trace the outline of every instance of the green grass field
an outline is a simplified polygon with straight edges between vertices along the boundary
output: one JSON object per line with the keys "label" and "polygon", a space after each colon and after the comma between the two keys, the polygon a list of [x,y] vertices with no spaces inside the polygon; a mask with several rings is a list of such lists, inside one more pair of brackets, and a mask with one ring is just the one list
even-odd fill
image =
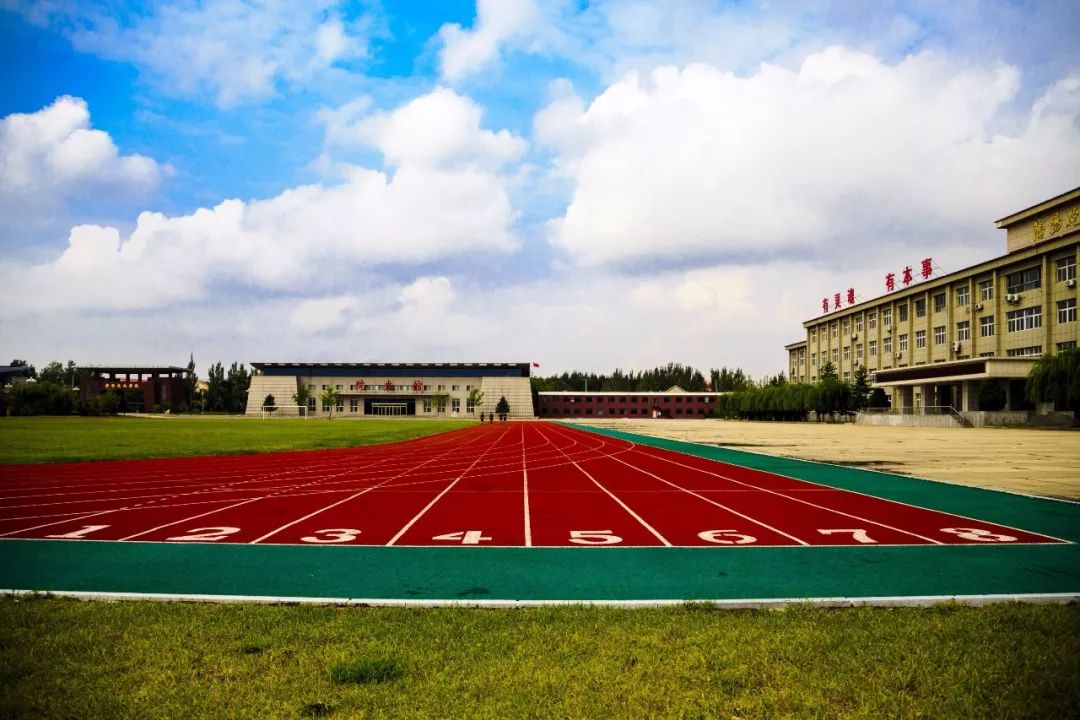
{"label": "green grass field", "polygon": [[265,421],[253,418],[221,416],[195,417],[186,416],[168,417],[159,416],[151,418],[116,417],[112,418],[54,417],[0,418],[0,463],[32,463],[169,457],[334,448],[368,445],[416,438],[468,426],[470,421],[413,419],[318,420],[278,419]]}
{"label": "green grass field", "polygon": [[717,611],[701,606],[630,610],[577,606],[509,610],[213,605],[8,598],[0,602],[0,718],[451,718],[885,718],[1074,718],[1080,715],[1080,606],[1001,605],[984,607],[814,609],[801,606],[781,611]]}

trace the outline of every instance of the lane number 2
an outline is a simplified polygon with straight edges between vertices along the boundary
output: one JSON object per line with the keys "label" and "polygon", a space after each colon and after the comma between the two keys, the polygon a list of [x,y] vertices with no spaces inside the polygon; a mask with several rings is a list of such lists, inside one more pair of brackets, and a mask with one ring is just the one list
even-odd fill
{"label": "lane number 2", "polygon": [[191,542],[211,542],[221,540],[240,531],[240,528],[234,527],[219,526],[190,529],[185,535],[170,537],[166,541]]}

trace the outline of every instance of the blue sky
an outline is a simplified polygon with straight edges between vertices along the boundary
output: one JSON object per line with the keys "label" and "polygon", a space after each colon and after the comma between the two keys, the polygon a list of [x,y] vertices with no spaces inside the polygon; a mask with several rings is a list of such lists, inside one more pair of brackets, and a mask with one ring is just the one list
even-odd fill
{"label": "blue sky", "polygon": [[854,285],[862,298],[881,294],[883,275],[930,255],[946,271],[1004,252],[992,219],[1080,184],[1080,53],[1075,38],[1080,8],[1071,2],[857,3],[493,0],[428,3],[226,0],[169,4],[0,0],[0,153],[0,352],[38,362],[180,362],[192,351],[202,369],[216,360],[536,360],[545,372],[643,367],[671,361],[744,367],[756,376],[779,371],[785,362],[782,345],[795,339],[824,296]]}

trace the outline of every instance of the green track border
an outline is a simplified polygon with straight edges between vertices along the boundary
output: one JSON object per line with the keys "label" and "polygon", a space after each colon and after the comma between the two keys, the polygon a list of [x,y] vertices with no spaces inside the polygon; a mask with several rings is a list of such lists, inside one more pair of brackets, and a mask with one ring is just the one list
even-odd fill
{"label": "green track border", "polygon": [[238,598],[421,603],[425,602],[578,601],[619,602],[696,600],[741,601],[873,598],[893,602],[911,598],[1080,595],[1080,504],[1009,494],[877,472],[764,455],[583,426],[581,430],[717,460],[1069,539],[1070,544],[967,546],[671,548],[467,548],[232,545],[6,539],[0,542],[0,588],[15,591],[99,594],[129,593],[170,598]]}

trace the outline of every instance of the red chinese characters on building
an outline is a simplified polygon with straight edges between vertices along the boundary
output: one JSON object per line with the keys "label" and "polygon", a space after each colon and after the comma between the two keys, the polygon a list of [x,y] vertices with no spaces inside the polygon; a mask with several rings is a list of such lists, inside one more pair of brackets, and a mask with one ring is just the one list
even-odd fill
{"label": "red chinese characters on building", "polygon": [[834,296],[834,309],[840,309],[841,305],[841,294],[837,292]]}
{"label": "red chinese characters on building", "polygon": [[362,391],[366,389],[365,383],[363,379],[360,379],[355,382],[355,386],[354,386],[356,390]]}
{"label": "red chinese characters on building", "polygon": [[889,293],[895,290],[895,274],[890,272],[891,273],[886,274],[885,279],[886,288]]}
{"label": "red chinese characters on building", "polygon": [[924,258],[921,263],[921,274],[923,279],[927,279],[932,275],[933,269],[932,262],[932,258]]}
{"label": "red chinese characters on building", "polygon": [[850,305],[854,305],[856,301],[854,288],[849,288],[847,291],[847,303]]}
{"label": "red chinese characters on building", "polygon": [[827,313],[829,310],[829,302],[828,298],[823,298],[822,303],[823,312]]}
{"label": "red chinese characters on building", "polygon": [[912,273],[912,269],[910,266],[906,266],[903,271],[903,283],[909,286],[913,279]]}
{"label": "red chinese characters on building", "polygon": [[395,388],[394,384],[391,380],[387,379],[383,386],[385,391],[390,392],[394,390]]}
{"label": "red chinese characters on building", "polygon": [[421,392],[423,389],[423,385],[422,381],[418,380],[413,382],[412,387],[413,391],[417,393]]}

